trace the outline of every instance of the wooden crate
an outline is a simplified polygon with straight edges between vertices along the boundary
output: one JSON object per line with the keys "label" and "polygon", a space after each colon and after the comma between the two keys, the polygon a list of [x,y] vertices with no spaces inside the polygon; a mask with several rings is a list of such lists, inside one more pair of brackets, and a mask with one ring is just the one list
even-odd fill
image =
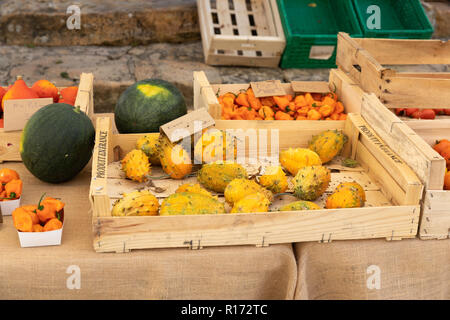
{"label": "wooden crate", "polygon": [[[181,180],[153,180],[150,186],[126,180],[120,169],[119,159],[135,147],[136,140],[144,134],[114,134],[111,129],[112,123],[110,117],[98,118],[96,126],[96,142],[94,150],[90,196],[93,214],[94,249],[98,252],[127,252],[133,249],[181,247],[197,249],[208,246],[248,245],[265,246],[273,244],[310,241],[329,242],[333,240],[384,238],[391,240],[416,237],[420,210],[419,202],[422,195],[423,186],[413,171],[389,149],[360,116],[356,114],[350,114],[343,127],[349,139],[342,156],[351,157],[359,162],[360,166],[351,169],[341,166],[338,160],[327,165],[332,171],[332,181],[326,194],[316,202],[323,207],[327,195],[342,181],[357,181],[366,189],[367,199],[366,206],[362,208],[305,211],[299,212],[276,212],[280,205],[297,200],[291,196],[283,196],[272,203],[271,213],[254,213],[182,216],[141,216],[115,217],[111,216],[112,203],[121,197],[121,193],[143,188],[148,188],[161,200],[175,191],[180,184],[197,181],[195,176]],[[312,122],[307,125],[292,127],[292,138],[288,140],[280,140],[280,151],[289,147],[305,147],[313,135],[323,131],[318,122]],[[256,174],[259,170],[255,166],[248,166],[249,174]],[[156,176],[161,173],[161,169],[154,167],[151,174]],[[155,187],[164,189],[162,193],[156,193]]]}
{"label": "wooden crate", "polygon": [[[205,73],[201,72],[194,72],[194,109],[206,108],[215,120],[217,129],[255,128],[271,130],[272,129],[279,129],[280,141],[288,141],[296,138],[293,134],[300,126],[306,128],[318,128],[325,130],[343,129],[345,124],[344,120],[327,121],[305,120],[300,121],[292,120],[221,120],[221,113],[222,108],[217,98],[217,94],[223,94],[227,92],[232,92],[236,94],[241,90],[249,88],[249,84],[210,84]],[[308,86],[314,87],[315,84],[325,84],[338,95],[338,99],[343,103],[346,113],[360,113],[360,109],[363,92],[344,72],[336,69],[331,69],[329,78],[329,82],[298,81],[298,83],[303,83]],[[287,94],[295,94],[290,83],[281,83]]]}
{"label": "wooden crate", "polygon": [[[0,128],[0,163],[7,161],[22,161],[19,150],[20,140],[22,130],[16,131],[11,131],[5,132],[3,128]],[[93,101],[93,81],[94,77],[92,73],[82,73],[80,77],[80,82],[78,87],[78,91],[75,103],[75,106],[79,106],[82,111],[91,116],[94,112]],[[61,87],[57,89],[62,89],[65,87]]]}
{"label": "wooden crate", "polygon": [[197,0],[198,11],[204,55],[206,64],[215,65],[225,65],[271,67],[278,67],[280,59],[285,47],[285,38],[278,11],[276,0]]}
{"label": "wooden crate", "polygon": [[446,161],[436,152],[431,148],[437,140],[450,139],[450,125],[444,121],[426,120],[411,122],[403,122],[391,112],[373,95],[364,95],[363,100],[361,114],[388,145],[395,152],[413,169],[424,184],[425,190],[422,202],[422,212],[419,233],[420,239],[445,239],[450,237],[450,191],[443,190]]}
{"label": "wooden crate", "polygon": [[[373,93],[389,108],[450,108],[450,73],[440,72],[429,72],[425,73],[415,72],[398,72],[383,65],[427,65],[450,64],[450,41],[445,42],[438,40],[408,40],[386,39],[363,39],[351,38],[347,33],[339,33],[338,38],[337,61],[338,67],[348,74],[365,92]],[[450,119],[447,115],[444,119]]]}

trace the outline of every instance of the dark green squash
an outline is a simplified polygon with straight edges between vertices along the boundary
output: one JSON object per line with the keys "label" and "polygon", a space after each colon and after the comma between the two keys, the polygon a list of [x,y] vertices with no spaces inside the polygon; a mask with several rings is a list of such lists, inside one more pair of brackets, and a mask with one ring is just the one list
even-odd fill
{"label": "dark green squash", "polygon": [[120,97],[115,108],[115,123],[117,128],[120,133],[142,133],[159,132],[159,127],[187,113],[187,107],[183,96],[179,90],[169,82],[158,79],[149,79],[136,82],[125,90]]}
{"label": "dark green squash", "polygon": [[84,168],[91,158],[95,141],[95,130],[89,117],[77,108],[67,104],[61,103],[56,103],[45,106],[35,113],[28,121],[22,133],[20,145],[20,152],[23,163],[31,173],[39,179],[46,182],[53,183],[59,183],[70,180],[74,177]]}

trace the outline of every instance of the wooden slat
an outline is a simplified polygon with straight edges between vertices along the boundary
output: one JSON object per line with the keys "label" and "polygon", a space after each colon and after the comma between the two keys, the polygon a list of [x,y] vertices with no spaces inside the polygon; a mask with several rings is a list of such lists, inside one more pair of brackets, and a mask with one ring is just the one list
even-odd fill
{"label": "wooden slat", "polygon": [[450,41],[432,40],[414,40],[392,39],[357,39],[356,42],[373,56],[380,64],[387,65],[404,65],[427,64],[450,64]]}
{"label": "wooden slat", "polygon": [[445,239],[450,238],[450,191],[436,190],[430,190],[426,192],[423,206],[423,210],[419,233],[421,239]]}

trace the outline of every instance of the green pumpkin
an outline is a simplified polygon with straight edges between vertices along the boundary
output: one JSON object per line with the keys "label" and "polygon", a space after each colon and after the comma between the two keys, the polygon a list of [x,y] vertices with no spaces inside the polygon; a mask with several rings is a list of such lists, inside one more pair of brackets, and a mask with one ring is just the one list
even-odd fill
{"label": "green pumpkin", "polygon": [[21,135],[20,150],[21,157],[24,164],[29,171],[40,180],[51,183],[58,183],[70,180],[74,177],[84,168],[91,158],[95,141],[95,130],[90,119],[80,109],[64,103],[58,103],[45,106],[35,113],[28,121]]}
{"label": "green pumpkin", "polygon": [[170,83],[166,81],[158,79],[148,79],[137,82],[125,90],[120,97],[114,111],[116,127],[120,133],[142,133],[159,132],[159,127],[187,113],[187,107],[182,93],[174,86]]}

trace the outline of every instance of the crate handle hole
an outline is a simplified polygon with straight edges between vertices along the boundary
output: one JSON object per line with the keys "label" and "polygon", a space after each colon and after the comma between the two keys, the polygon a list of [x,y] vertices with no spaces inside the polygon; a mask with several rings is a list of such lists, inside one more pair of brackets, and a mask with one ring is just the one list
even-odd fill
{"label": "crate handle hole", "polygon": [[217,50],[217,54],[225,54],[225,51],[223,50]]}
{"label": "crate handle hole", "polygon": [[234,10],[234,1],[232,0],[228,0],[229,9],[232,10]]}
{"label": "crate handle hole", "polygon": [[357,70],[359,71],[357,72],[361,72],[361,70],[362,70],[360,65],[356,64],[352,66]]}
{"label": "crate handle hole", "polygon": [[240,56],[244,55],[243,54],[243,51],[241,50],[237,50],[237,54]]}
{"label": "crate handle hole", "polygon": [[238,29],[233,29],[233,34],[235,35],[239,35],[239,33]]}
{"label": "crate handle hole", "polygon": [[219,20],[218,15],[216,12],[213,12],[211,13],[212,17],[213,24],[219,24]]}
{"label": "crate handle hole", "polygon": [[216,1],[217,0],[211,0],[210,3],[211,9],[216,9],[217,8]]}
{"label": "crate handle hole", "polygon": [[231,16],[232,25],[236,26],[237,25],[236,16],[235,14],[231,14],[230,16]]}
{"label": "crate handle hole", "polygon": [[246,0],[246,6],[248,11],[252,11],[252,7],[251,0]]}
{"label": "crate handle hole", "polygon": [[260,51],[256,51],[256,56],[261,57],[262,56],[262,52]]}
{"label": "crate handle hole", "polygon": [[248,15],[249,19],[249,22],[250,26],[255,26],[254,16],[251,14]]}
{"label": "crate handle hole", "polygon": [[221,34],[221,32],[220,28],[216,27],[214,29],[214,33],[217,34]]}
{"label": "crate handle hole", "polygon": [[257,30],[253,29],[252,31],[251,29],[252,36],[257,36],[258,35]]}

